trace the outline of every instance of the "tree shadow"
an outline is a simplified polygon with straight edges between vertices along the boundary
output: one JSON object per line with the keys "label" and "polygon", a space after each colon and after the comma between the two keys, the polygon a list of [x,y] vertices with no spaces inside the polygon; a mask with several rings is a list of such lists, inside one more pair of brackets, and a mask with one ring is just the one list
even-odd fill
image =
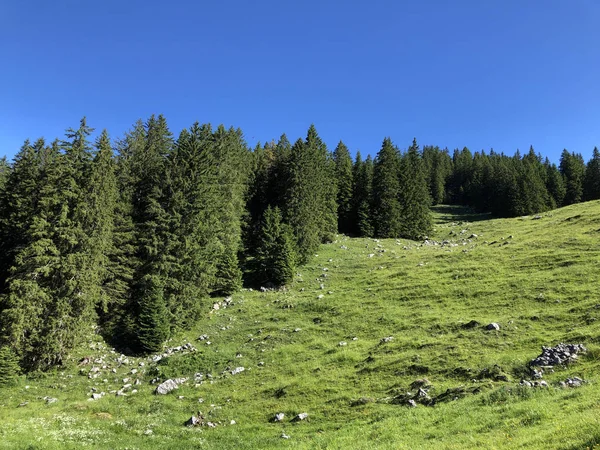
{"label": "tree shadow", "polygon": [[489,220],[494,217],[489,213],[479,213],[468,207],[459,205],[437,205],[430,208],[434,214],[434,221],[437,223],[460,222],[475,222]]}

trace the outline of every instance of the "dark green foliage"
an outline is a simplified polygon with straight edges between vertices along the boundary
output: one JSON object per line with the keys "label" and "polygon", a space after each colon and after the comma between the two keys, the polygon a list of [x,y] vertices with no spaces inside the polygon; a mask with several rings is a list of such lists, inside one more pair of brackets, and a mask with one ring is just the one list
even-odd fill
{"label": "dark green foliage", "polygon": [[278,207],[273,208],[269,207],[265,212],[262,222],[259,244],[257,250],[254,262],[254,272],[257,283],[262,286],[271,283],[277,286],[285,285],[293,280],[295,270],[296,254],[294,243],[294,237],[291,228],[282,222],[282,215]]}
{"label": "dark green foliage", "polygon": [[119,296],[120,292],[115,285],[116,275],[110,263],[110,256],[117,253],[113,234],[116,220],[115,216],[118,192],[113,153],[107,131],[105,129],[95,144],[97,151],[93,161],[88,181],[86,210],[87,220],[85,226],[89,240],[89,245],[92,266],[96,268],[94,284],[100,287],[99,298],[97,302],[106,311],[114,295]]}
{"label": "dark green foliage", "polygon": [[20,368],[17,355],[13,351],[8,345],[4,346],[0,346],[0,386],[8,385],[14,383],[20,373]]}
{"label": "dark green foliage", "polygon": [[586,201],[600,199],[600,152],[596,146],[593,151],[592,157],[588,162],[586,168],[583,186],[583,199]]}
{"label": "dark green foliage", "polygon": [[353,232],[352,196],[353,198],[353,169],[352,160],[348,148],[341,140],[334,151],[333,157],[334,157],[336,172],[336,179],[338,190],[337,200],[338,210],[338,226],[339,232],[347,234]]}
{"label": "dark green foliage", "polygon": [[400,210],[400,236],[411,239],[418,239],[430,233],[432,229],[433,224],[429,207],[431,203],[427,182],[424,164],[420,155],[416,139],[414,139],[412,144],[402,159],[400,170],[400,183],[399,188]]}
{"label": "dark green foliage", "polygon": [[580,154],[570,153],[565,149],[561,155],[559,169],[564,179],[566,192],[563,203],[564,205],[568,205],[580,202],[583,196],[583,183],[585,172],[585,164],[583,158]]}
{"label": "dark green foliage", "polygon": [[26,233],[33,220],[39,193],[40,172],[42,156],[45,146],[44,140],[40,139],[33,146],[27,140],[17,154],[10,173],[7,177],[3,188],[0,192],[0,292],[6,290],[6,281],[18,250],[26,244]]}
{"label": "dark green foliage", "polygon": [[242,248],[241,235],[246,193],[248,186],[248,178],[250,173],[248,169],[249,153],[241,131],[231,128],[227,131],[221,124],[213,135],[214,142],[211,150],[213,161],[213,178],[215,210],[218,228],[217,237],[220,243],[221,253],[218,257],[215,283],[213,287],[214,292],[226,295],[233,293],[241,287],[242,274],[238,262],[238,254]]}
{"label": "dark green foliage", "polygon": [[549,205],[550,209],[562,206],[566,192],[566,189],[564,185],[564,180],[559,170],[555,164],[551,164],[547,159],[544,165],[546,169],[546,186],[549,196]]}
{"label": "dark green foliage", "polygon": [[136,330],[137,344],[142,351],[149,352],[155,352],[161,350],[163,343],[170,337],[171,319],[164,297],[164,287],[163,283],[159,277],[155,275],[148,275],[143,279],[139,281],[140,296],[138,300],[139,306],[136,323]]}
{"label": "dark green foliage", "polygon": [[317,134],[315,127],[311,125],[308,131],[306,141],[299,140],[292,146],[289,163],[289,181],[286,198],[285,221],[291,225],[296,239],[300,263],[305,263],[317,249],[320,243],[330,240],[337,231],[337,214],[336,195],[337,189],[335,181],[334,164],[327,151],[326,147]]}
{"label": "dark green foliage", "polygon": [[[135,257],[139,262],[133,275],[132,288],[132,303],[137,306],[133,311],[133,322],[138,324],[138,328],[134,330],[137,342],[132,343],[146,351],[151,345],[144,342],[152,332],[148,329],[142,330],[139,327],[142,312],[155,308],[160,308],[161,316],[166,309],[166,300],[163,290],[168,288],[168,274],[171,269],[168,249],[171,244],[169,240],[169,219],[166,209],[167,195],[164,191],[166,176],[166,158],[171,152],[173,144],[172,137],[163,116],[156,117],[152,116],[147,123],[143,150],[132,154],[132,169],[134,178],[132,216],[135,232]],[[162,319],[146,320],[146,328],[155,324],[162,326]],[[165,332],[161,329],[156,332],[157,337],[165,336]],[[147,291],[150,287],[153,291],[151,296]]]}
{"label": "dark green foliage", "polygon": [[15,373],[15,360],[28,370],[45,369],[63,362],[71,350],[85,338],[95,324],[116,345],[146,352],[159,350],[176,329],[189,327],[199,318],[209,295],[231,295],[241,286],[242,270],[259,285],[285,285],[293,280],[296,263],[306,263],[323,242],[331,241],[336,232],[365,236],[420,238],[431,231],[430,203],[452,202],[504,217],[535,214],[561,205],[600,198],[600,153],[596,148],[586,167],[581,155],[563,151],[559,168],[530,149],[526,156],[456,150],[452,158],[438,147],[426,146],[420,154],[416,140],[403,156],[387,137],[375,161],[358,156],[353,166],[347,147],[341,141],[332,156],[312,125],[305,138],[291,145],[285,135],[249,152],[240,129],[195,124],[174,142],[164,116],[152,116],[145,124],[140,122],[118,143],[115,157],[107,132],[101,133],[93,147],[88,141],[91,131],[84,118],[77,130],[69,129],[65,142],[26,141],[11,166],[0,158],[0,372]]}
{"label": "dark green foliage", "polygon": [[448,181],[447,194],[450,203],[457,204],[468,204],[468,195],[471,178],[473,160],[473,156],[470,150],[466,146],[461,150],[455,149],[453,154],[452,161],[453,171]]}
{"label": "dark green foliage", "polygon": [[0,159],[0,192],[4,191],[3,190],[9,175],[11,168],[7,161],[6,157],[5,156],[1,158]]}
{"label": "dark green foliage", "polygon": [[353,169],[354,173],[353,208],[353,217],[354,224],[352,232],[358,236],[367,237],[373,237],[374,231],[372,221],[372,202],[373,162],[370,156],[363,162],[358,151]]}
{"label": "dark green foliage", "polygon": [[383,238],[391,238],[400,236],[402,232],[402,225],[400,195],[400,174],[399,161],[400,157],[397,149],[392,143],[391,138],[385,138],[381,149],[378,153],[374,163],[373,183],[372,187],[373,195],[373,207],[372,220],[375,236]]}
{"label": "dark green foliage", "polygon": [[447,149],[442,151],[438,147],[428,146],[424,146],[422,155],[425,167],[426,175],[433,206],[434,205],[443,203],[446,197],[446,183],[448,178],[452,172],[452,160],[449,155]]}

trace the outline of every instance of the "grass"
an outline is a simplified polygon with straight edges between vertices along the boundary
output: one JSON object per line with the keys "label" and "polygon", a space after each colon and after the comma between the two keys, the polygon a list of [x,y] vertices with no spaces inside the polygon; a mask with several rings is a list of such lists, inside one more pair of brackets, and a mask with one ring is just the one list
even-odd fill
{"label": "grass", "polygon": [[[13,387],[0,388],[0,448],[47,449],[79,448],[178,449],[196,448],[233,449],[282,448],[384,449],[551,448],[570,450],[600,447],[600,286],[597,266],[600,261],[600,202],[589,202],[542,214],[541,220],[528,217],[496,221],[455,207],[438,207],[433,241],[448,240],[457,246],[429,246],[406,240],[349,239],[343,236],[323,247],[286,291],[271,292],[243,291],[233,296],[234,306],[210,312],[212,303],[207,302],[205,317],[195,329],[177,336],[168,346],[192,342],[199,350],[195,353],[175,355],[156,364],[146,359],[129,357],[129,364],[116,363],[118,356],[95,334],[64,368],[48,374],[29,375]],[[577,363],[544,375],[551,387],[530,389],[518,386],[521,377],[527,376],[527,362],[538,355],[541,347],[561,342],[583,343],[590,350]],[[451,390],[447,402],[413,408],[392,401],[411,389],[412,382],[425,376],[433,386],[428,392],[432,397]],[[182,376],[192,378],[176,391],[165,396],[154,396],[151,379]],[[188,428],[182,425],[198,409],[211,421],[221,423],[215,428]],[[123,378],[140,379],[137,393],[124,396],[108,394],[124,386]],[[573,375],[588,381],[583,387],[562,389],[555,384]],[[484,368],[502,372],[509,381],[486,378]],[[104,357],[104,364],[77,365],[78,359]],[[108,393],[102,399],[89,402],[92,388]],[[290,420],[302,411],[309,414],[308,420],[294,423]],[[492,321],[500,324],[500,331],[487,331],[483,327]],[[269,421],[278,412],[286,413],[282,424]],[[101,368],[97,378],[87,377],[92,365]],[[205,376],[198,386],[192,377],[200,371]],[[481,325],[471,328],[463,326],[474,319]],[[244,373],[229,374],[235,367],[245,367]],[[196,339],[206,333],[211,344]],[[381,339],[390,335],[394,339],[384,344]],[[48,396],[58,400],[50,404],[43,398]]]}

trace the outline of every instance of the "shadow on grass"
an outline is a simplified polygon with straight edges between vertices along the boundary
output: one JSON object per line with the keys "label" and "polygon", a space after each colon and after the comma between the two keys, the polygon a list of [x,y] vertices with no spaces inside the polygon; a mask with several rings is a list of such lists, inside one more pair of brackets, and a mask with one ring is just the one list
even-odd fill
{"label": "shadow on grass", "polygon": [[478,213],[468,207],[457,205],[437,205],[430,208],[434,214],[434,220],[436,223],[459,222],[474,222],[488,220],[495,218],[489,213]]}
{"label": "shadow on grass", "polygon": [[591,450],[600,449],[600,434],[596,434],[582,444],[570,445],[559,448],[562,450]]}

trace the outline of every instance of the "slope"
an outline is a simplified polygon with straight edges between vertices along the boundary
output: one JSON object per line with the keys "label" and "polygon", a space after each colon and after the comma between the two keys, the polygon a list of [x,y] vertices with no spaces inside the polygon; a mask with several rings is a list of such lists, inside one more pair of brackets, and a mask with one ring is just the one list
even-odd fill
{"label": "slope", "polygon": [[[126,357],[111,349],[95,334],[66,367],[49,374],[32,374],[17,385],[0,389],[0,448],[8,448],[272,448],[457,448],[548,448],[573,449],[600,446],[600,345],[600,291],[597,268],[600,261],[600,201],[575,205],[533,217],[494,220],[453,207],[437,207],[435,231],[427,241],[352,239],[342,236],[322,248],[286,291],[241,291],[228,300],[216,299],[217,307],[207,304],[205,318],[197,328],[176,338],[162,359]],[[536,379],[528,363],[540,354],[541,346],[553,346],[561,342],[584,344],[588,351],[572,364],[546,369],[543,378],[549,387],[522,387],[520,381]],[[156,381],[184,377],[189,379],[169,395],[155,395]],[[184,422],[201,411],[206,426],[184,427]],[[421,386],[428,397],[412,408],[408,403]],[[559,383],[575,376],[584,380],[581,387],[563,387]],[[286,414],[282,422],[271,422],[276,413]],[[291,419],[306,411],[308,418],[295,422]],[[486,329],[493,322],[499,330]]]}

